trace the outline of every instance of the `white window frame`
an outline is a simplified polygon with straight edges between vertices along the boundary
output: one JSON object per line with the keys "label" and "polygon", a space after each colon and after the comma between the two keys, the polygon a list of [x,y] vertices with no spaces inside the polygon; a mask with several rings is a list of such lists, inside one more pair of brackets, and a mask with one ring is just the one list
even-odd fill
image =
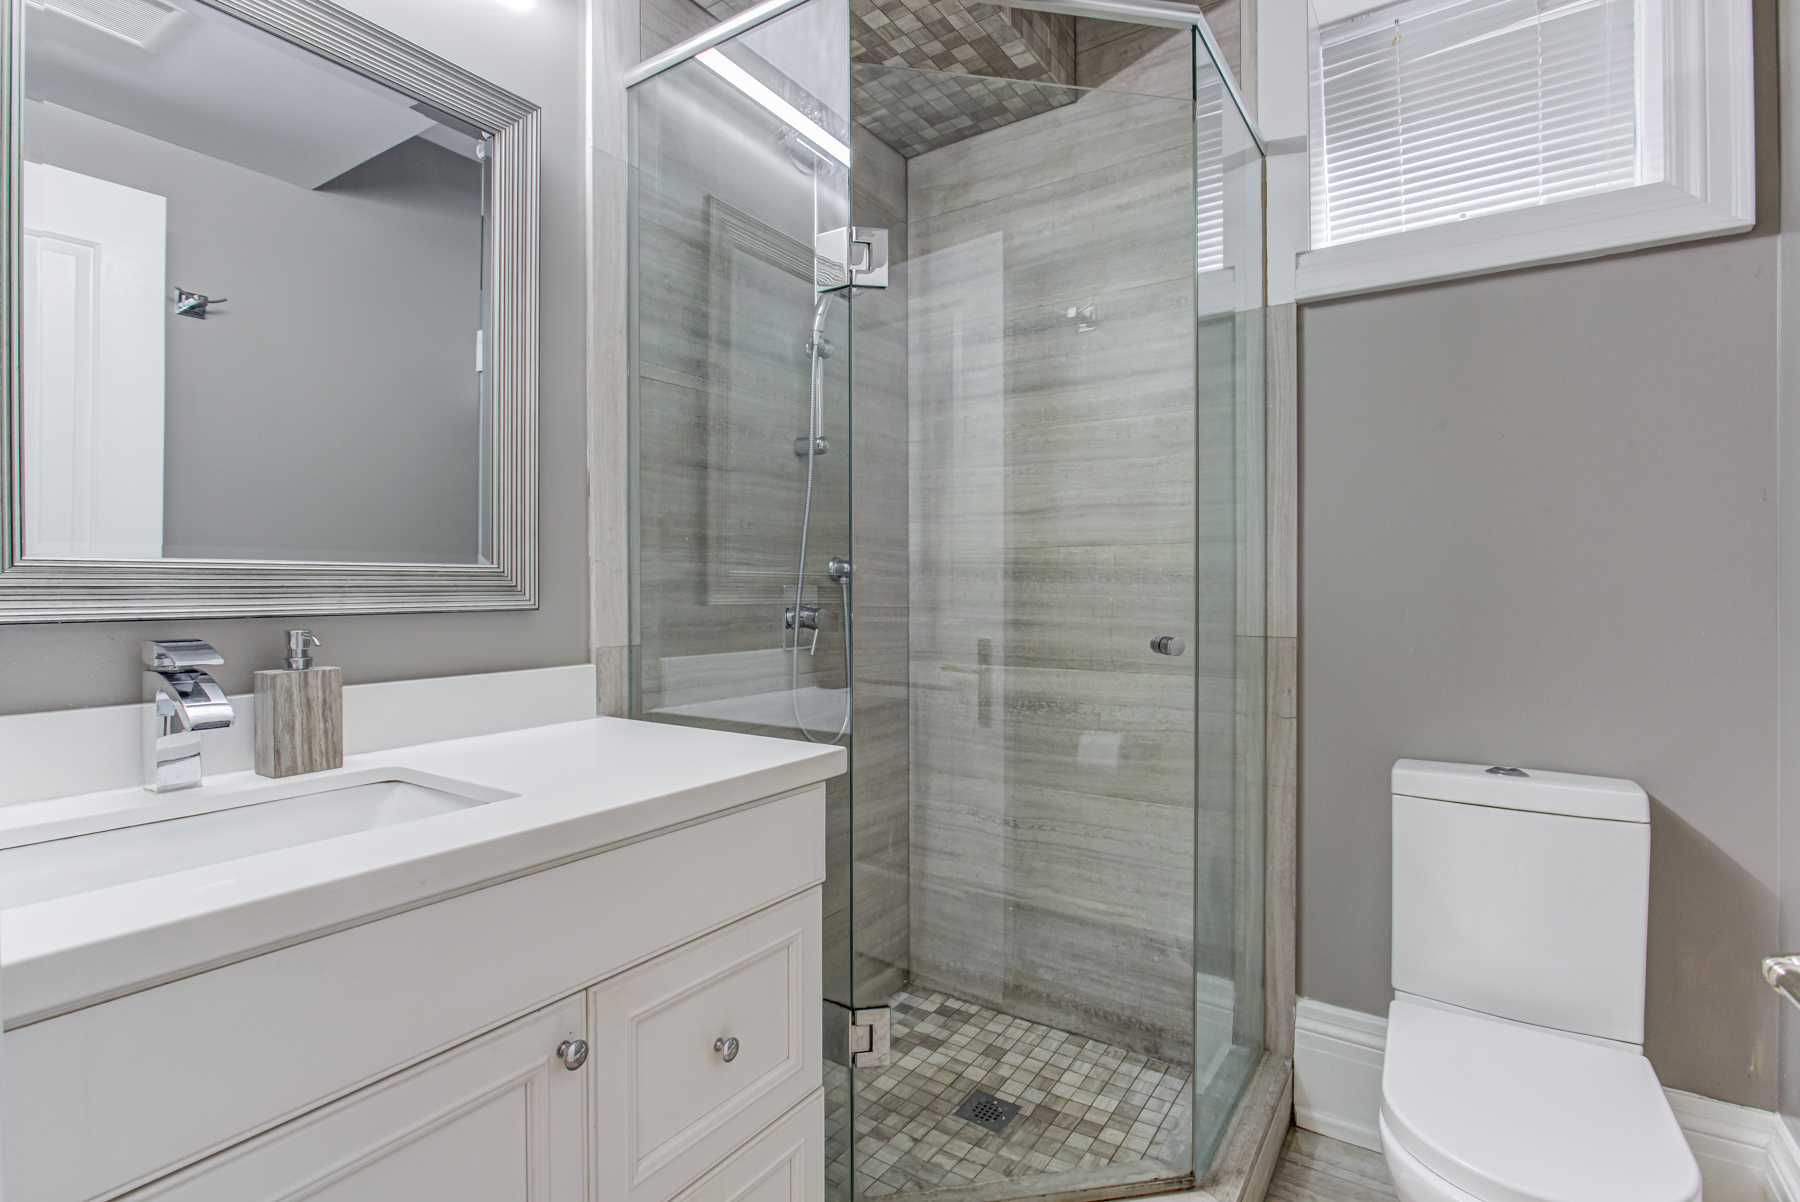
{"label": "white window frame", "polygon": [[[1661,74],[1645,73],[1640,95],[1652,98],[1640,111],[1640,153],[1645,184],[1314,249],[1300,249],[1294,258],[1293,298],[1310,301],[1575,259],[1745,231],[1755,223],[1755,151],[1751,0],[1637,0],[1641,20],[1639,67],[1661,60]],[[1307,229],[1291,231],[1289,242],[1304,248],[1310,238],[1310,174],[1295,166],[1281,175],[1285,189],[1306,186],[1307,196],[1276,201],[1276,173],[1271,171],[1271,218],[1284,209],[1290,222],[1304,213]],[[1301,21],[1264,22],[1283,44],[1259,46],[1259,58],[1276,57],[1285,66],[1303,64],[1308,53]],[[1284,89],[1311,88],[1308,71],[1281,70]],[[1310,113],[1310,94],[1282,98],[1287,113]],[[1259,8],[1309,5],[1309,0],[1261,0]],[[1287,291],[1271,278],[1271,295]]]}

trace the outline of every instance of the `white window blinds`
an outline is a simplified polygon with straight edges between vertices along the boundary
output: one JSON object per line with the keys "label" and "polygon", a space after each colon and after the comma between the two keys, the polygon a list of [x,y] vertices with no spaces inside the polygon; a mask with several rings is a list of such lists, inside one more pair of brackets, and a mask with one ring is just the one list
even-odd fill
{"label": "white window blinds", "polygon": [[1319,247],[1634,185],[1639,182],[1633,0],[1405,0],[1320,28],[1314,56],[1313,247]]}
{"label": "white window blinds", "polygon": [[1204,69],[1197,73],[1195,109],[1195,198],[1197,222],[1197,269],[1200,273],[1224,267],[1225,195],[1224,129],[1226,98],[1223,83],[1216,73]]}

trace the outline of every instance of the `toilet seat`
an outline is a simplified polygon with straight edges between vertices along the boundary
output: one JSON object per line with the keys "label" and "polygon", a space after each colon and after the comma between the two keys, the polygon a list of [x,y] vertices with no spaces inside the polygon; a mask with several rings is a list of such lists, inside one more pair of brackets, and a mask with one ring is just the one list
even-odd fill
{"label": "toilet seat", "polygon": [[1701,1175],[1652,1069],[1643,1056],[1537,1029],[1396,999],[1390,1008],[1383,1076],[1381,1112],[1383,1140],[1451,1188],[1440,1196],[1455,1199],[1457,1190],[1483,1202],[1699,1202]]}
{"label": "toilet seat", "polygon": [[1384,1159],[1398,1202],[1483,1202],[1467,1192],[1458,1188],[1420,1164],[1394,1137],[1385,1120],[1378,1117],[1378,1126]]}

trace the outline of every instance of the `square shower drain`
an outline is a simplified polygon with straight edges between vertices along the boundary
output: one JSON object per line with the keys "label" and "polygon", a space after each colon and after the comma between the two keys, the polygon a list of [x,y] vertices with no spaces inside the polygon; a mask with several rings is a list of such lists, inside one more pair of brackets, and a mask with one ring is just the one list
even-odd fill
{"label": "square shower drain", "polygon": [[954,1113],[955,1116],[994,1132],[1002,1131],[1021,1110],[1019,1105],[1001,1100],[983,1091],[978,1090],[973,1092]]}

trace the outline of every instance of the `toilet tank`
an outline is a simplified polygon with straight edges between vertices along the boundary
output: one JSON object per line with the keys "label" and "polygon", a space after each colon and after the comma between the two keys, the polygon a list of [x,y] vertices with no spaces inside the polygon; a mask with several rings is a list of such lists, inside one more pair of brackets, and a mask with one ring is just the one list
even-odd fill
{"label": "toilet tank", "polygon": [[1400,759],[1392,771],[1392,983],[1395,990],[1534,1025],[1641,1045],[1643,1029],[1650,838],[1648,798],[1632,781],[1526,769],[1497,773],[1485,766]]}

